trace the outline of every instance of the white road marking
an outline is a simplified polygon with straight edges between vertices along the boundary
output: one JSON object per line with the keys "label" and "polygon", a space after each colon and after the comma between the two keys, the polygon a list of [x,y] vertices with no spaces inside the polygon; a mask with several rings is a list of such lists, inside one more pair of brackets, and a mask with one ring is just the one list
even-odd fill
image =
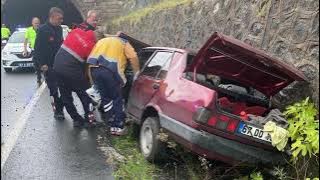
{"label": "white road marking", "polygon": [[42,84],[35,93],[32,98],[28,105],[26,106],[24,111],[16,122],[12,131],[11,130],[9,134],[6,139],[6,140],[1,146],[1,171],[4,166],[4,165],[12,150],[15,145],[18,138],[22,131],[25,126],[26,123],[29,118],[34,107],[38,101],[41,95],[44,91],[46,86],[46,84],[44,81]]}

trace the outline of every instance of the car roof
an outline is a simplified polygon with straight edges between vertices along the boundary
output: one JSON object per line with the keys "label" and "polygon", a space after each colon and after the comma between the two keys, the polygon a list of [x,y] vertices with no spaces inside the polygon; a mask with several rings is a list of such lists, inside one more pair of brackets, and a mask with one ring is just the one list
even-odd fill
{"label": "car roof", "polygon": [[147,47],[143,49],[159,50],[166,50],[179,52],[184,53],[189,53],[193,54],[193,51],[191,50],[183,49],[168,47]]}
{"label": "car roof", "polygon": [[27,29],[28,28],[18,28],[13,32],[25,32]]}

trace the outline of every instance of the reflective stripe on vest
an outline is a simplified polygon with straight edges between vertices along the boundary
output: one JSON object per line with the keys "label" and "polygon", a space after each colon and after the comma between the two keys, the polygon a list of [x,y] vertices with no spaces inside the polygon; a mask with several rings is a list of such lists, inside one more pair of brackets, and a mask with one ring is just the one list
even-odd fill
{"label": "reflective stripe on vest", "polygon": [[72,55],[73,56],[79,61],[82,63],[83,63],[86,61],[78,55],[72,50],[63,44],[62,43],[61,48],[62,48]]}

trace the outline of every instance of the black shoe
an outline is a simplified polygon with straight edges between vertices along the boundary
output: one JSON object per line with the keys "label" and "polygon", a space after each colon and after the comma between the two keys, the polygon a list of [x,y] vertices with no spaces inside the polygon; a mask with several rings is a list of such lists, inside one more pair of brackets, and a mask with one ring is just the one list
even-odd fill
{"label": "black shoe", "polygon": [[58,120],[64,120],[65,118],[63,112],[61,112],[55,111],[54,116],[55,119]]}
{"label": "black shoe", "polygon": [[84,126],[84,122],[82,121],[74,121],[73,124],[74,127],[83,127]]}

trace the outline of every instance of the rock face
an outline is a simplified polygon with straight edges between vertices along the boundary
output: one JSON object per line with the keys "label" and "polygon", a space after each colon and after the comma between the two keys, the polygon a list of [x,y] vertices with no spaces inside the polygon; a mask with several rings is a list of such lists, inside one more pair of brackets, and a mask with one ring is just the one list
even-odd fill
{"label": "rock face", "polygon": [[[155,46],[168,46],[182,48],[189,48],[198,50],[211,35],[213,32],[218,31],[241,40],[253,46],[266,51],[271,55],[281,59],[291,65],[296,67],[304,72],[309,81],[309,85],[298,83],[293,84],[277,95],[279,100],[284,105],[308,96],[312,97],[316,104],[318,104],[319,80],[319,0],[248,0],[244,1],[240,0],[196,0],[188,5],[183,5],[153,13],[148,15],[138,22],[122,22],[118,25],[108,23],[106,26],[109,34],[121,30],[145,42]],[[136,0],[136,6],[140,6],[146,1],[140,0]],[[134,6],[133,2],[130,6]]]}

